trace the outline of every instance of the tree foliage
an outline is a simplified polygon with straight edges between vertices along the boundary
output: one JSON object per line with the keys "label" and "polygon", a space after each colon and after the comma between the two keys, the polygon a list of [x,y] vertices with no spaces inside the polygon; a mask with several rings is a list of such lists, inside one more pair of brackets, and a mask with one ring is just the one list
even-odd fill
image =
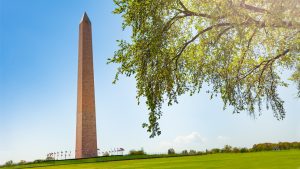
{"label": "tree foliage", "polygon": [[295,72],[290,79],[298,84],[298,97],[300,97],[300,1],[296,0],[113,0],[117,6],[114,11],[115,14],[121,14],[123,18],[123,30],[127,27],[132,29],[131,41],[119,40],[119,48],[113,57],[109,59],[108,63],[119,63],[115,81],[121,73],[130,76],[134,74],[136,81],[138,103],[141,97],[146,97],[146,101],[149,111],[149,122],[144,124],[151,137],[161,134],[158,122],[162,114],[161,109],[164,101],[171,105],[177,102],[177,97],[186,93],[192,95],[200,91],[204,83],[210,86],[208,93],[213,97],[220,96],[224,103],[224,109],[228,106],[232,106],[235,114],[244,111],[254,116],[262,111],[262,105],[272,109],[276,118],[282,120],[285,116],[284,102],[278,95],[278,86],[287,86],[287,82],[280,78],[281,72],[287,70]]}
{"label": "tree foliage", "polygon": [[262,143],[253,145],[253,146],[251,150],[252,151],[264,151],[281,150],[298,149],[300,149],[300,142],[280,142],[278,143]]}
{"label": "tree foliage", "polygon": [[169,148],[171,149],[168,149],[168,155],[175,154],[175,150],[173,148]]}

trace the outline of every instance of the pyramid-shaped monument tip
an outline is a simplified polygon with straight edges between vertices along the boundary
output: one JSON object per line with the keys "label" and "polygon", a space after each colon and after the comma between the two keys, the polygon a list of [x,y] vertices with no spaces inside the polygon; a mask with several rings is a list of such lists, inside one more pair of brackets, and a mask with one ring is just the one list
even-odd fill
{"label": "pyramid-shaped monument tip", "polygon": [[84,21],[88,21],[86,22],[90,23],[90,20],[86,12],[84,12],[83,16],[80,22],[80,23]]}

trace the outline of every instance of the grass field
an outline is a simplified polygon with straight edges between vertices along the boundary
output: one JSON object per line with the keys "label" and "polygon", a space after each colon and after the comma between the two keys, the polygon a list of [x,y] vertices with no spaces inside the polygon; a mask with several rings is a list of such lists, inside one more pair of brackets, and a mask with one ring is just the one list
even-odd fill
{"label": "grass field", "polygon": [[79,160],[72,160],[60,161],[56,162],[55,166],[40,166],[43,165],[53,165],[53,163],[43,163],[27,165],[23,165],[12,167],[4,167],[7,168],[36,168],[34,167],[49,169],[150,169],[154,168],[161,169],[228,169],[300,169],[300,150],[288,150],[286,151],[258,152],[256,153],[233,153],[215,154],[199,156],[170,157],[166,158],[137,159],[133,160],[112,161],[102,162],[99,158]]}

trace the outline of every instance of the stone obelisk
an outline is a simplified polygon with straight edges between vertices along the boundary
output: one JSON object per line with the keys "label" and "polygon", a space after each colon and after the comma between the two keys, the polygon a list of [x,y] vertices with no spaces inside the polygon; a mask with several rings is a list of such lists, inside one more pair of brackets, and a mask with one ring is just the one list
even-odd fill
{"label": "stone obelisk", "polygon": [[92,34],[91,23],[86,13],[85,12],[79,26],[79,39],[78,62],[78,75],[77,112],[76,138],[76,149],[75,158],[82,158],[97,157],[97,145],[96,122],[95,102],[94,83],[93,57],[92,44]]}

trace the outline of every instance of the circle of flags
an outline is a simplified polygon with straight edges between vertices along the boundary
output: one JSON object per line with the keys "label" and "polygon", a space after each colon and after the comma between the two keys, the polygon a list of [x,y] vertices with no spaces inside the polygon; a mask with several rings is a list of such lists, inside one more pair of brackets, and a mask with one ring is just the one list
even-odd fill
{"label": "circle of flags", "polygon": [[[56,152],[52,152],[47,154],[47,158],[45,159],[50,160],[60,160],[73,159],[75,157],[75,153],[73,154],[72,155],[72,151],[58,151]],[[115,148],[111,149],[107,151],[102,150],[98,149],[97,148],[98,156],[103,156],[110,155],[108,156],[115,155],[123,155],[123,154],[125,150],[124,148]]]}

